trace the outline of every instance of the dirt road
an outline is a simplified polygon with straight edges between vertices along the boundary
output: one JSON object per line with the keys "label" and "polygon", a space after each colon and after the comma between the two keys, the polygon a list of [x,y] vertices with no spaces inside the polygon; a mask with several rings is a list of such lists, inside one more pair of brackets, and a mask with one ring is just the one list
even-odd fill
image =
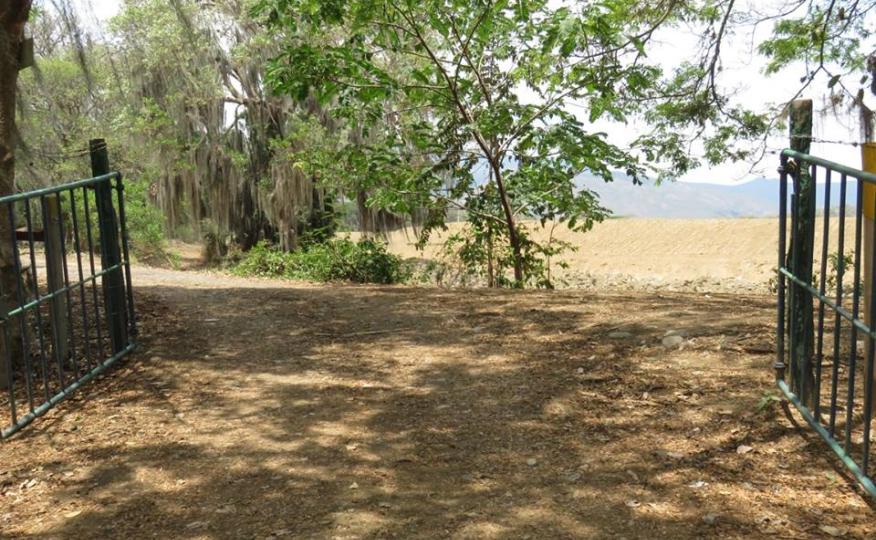
{"label": "dirt road", "polygon": [[[679,294],[593,295],[581,292],[528,292],[313,285],[231,278],[225,275],[137,268],[134,276],[142,321],[142,349],[119,368],[0,447],[0,536],[10,538],[777,538],[874,538],[876,513],[831,459],[820,439],[794,424],[770,398],[773,305],[770,297]],[[669,330],[684,335],[681,346],[665,347],[660,341]]]}

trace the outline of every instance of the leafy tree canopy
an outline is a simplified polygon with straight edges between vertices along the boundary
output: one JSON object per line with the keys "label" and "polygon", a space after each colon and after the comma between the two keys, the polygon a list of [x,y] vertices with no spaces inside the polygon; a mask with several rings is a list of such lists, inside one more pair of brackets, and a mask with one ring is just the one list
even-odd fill
{"label": "leafy tree canopy", "polygon": [[[344,119],[356,134],[339,158],[365,170],[374,203],[404,209],[429,208],[427,227],[441,225],[446,205],[461,204],[469,210],[469,218],[502,222],[518,285],[527,280],[525,231],[516,223],[519,217],[564,221],[571,229],[584,230],[606,215],[593,193],[575,186],[574,178],[585,170],[611,181],[611,170],[623,170],[636,182],[649,172],[669,177],[686,171],[698,163],[687,150],[693,136],[703,138],[708,162],[745,158],[747,152],[737,143],[762,136],[768,124],[763,116],[729,106],[728,99],[717,91],[715,73],[723,20],[709,1],[701,5],[671,1],[644,3],[633,0],[605,0],[589,2],[429,0],[370,0],[343,2],[336,0],[260,0],[256,9],[284,46],[267,71],[268,79],[278,91],[301,98],[314,93]],[[716,27],[701,54],[669,74],[647,56],[657,30],[683,21]],[[612,143],[594,125],[604,119],[622,122],[644,118],[653,128],[625,148]],[[495,197],[496,205],[474,202],[481,197]],[[573,105],[587,111],[584,120],[572,112]],[[480,212],[495,205],[499,212]]]}
{"label": "leafy tree canopy", "polygon": [[821,78],[825,79],[833,107],[845,105],[857,110],[864,140],[874,140],[873,111],[864,100],[867,95],[876,95],[876,2],[849,0],[811,0],[804,2],[793,2],[775,16],[772,36],[758,44],[758,51],[769,59],[765,74],[774,74],[791,67],[801,67],[797,95],[801,95]]}
{"label": "leafy tree canopy", "polygon": [[[96,127],[145,144],[124,144],[123,166],[143,168],[170,227],[202,223],[249,245],[260,237],[276,238],[285,249],[294,249],[314,225],[346,203],[358,207],[359,225],[372,232],[399,226],[408,215],[424,241],[455,212],[465,214],[469,224],[449,244],[461,261],[495,284],[549,284],[549,258],[567,246],[552,241],[540,246],[527,238],[534,219],[584,230],[607,214],[595,194],[576,185],[575,177],[585,171],[610,180],[619,169],[637,182],[648,175],[669,179],[703,163],[759,159],[769,130],[780,124],[779,109],[751,111],[737,105],[728,86],[740,84],[722,71],[722,56],[754,28],[773,27],[770,37],[752,45],[767,58],[766,74],[802,71],[788,83],[788,95],[827,82],[834,106],[851,105],[861,112],[862,126],[871,126],[873,116],[864,99],[874,85],[874,0],[715,0],[463,1],[218,0],[128,0],[108,27],[110,38],[90,39],[78,26],[70,0],[52,0],[47,10],[33,9],[30,25],[37,42],[38,68],[20,77],[19,130],[24,136],[19,153],[23,184],[73,175],[66,159]],[[608,123],[630,125],[629,145],[606,137]],[[674,37],[675,31],[702,36],[697,43]],[[666,56],[670,46],[683,41],[690,46]]]}

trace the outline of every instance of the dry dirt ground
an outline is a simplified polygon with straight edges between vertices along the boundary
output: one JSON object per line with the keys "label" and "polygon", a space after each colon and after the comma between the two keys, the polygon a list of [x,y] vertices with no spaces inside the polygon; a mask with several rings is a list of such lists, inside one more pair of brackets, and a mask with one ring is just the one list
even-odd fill
{"label": "dry dirt ground", "polygon": [[[549,223],[543,228],[534,221],[526,224],[535,239],[546,243],[551,237],[577,247],[576,251],[568,251],[555,259],[569,265],[566,270],[554,264],[554,275],[557,286],[595,291],[626,291],[631,289],[650,291],[712,291],[769,294],[769,279],[774,276],[777,262],[778,227],[776,218],[678,219],[621,218],[605,220],[586,233],[572,232],[565,226]],[[424,251],[416,249],[414,235],[401,231],[392,233],[388,239],[390,251],[407,258],[437,258],[444,240],[448,235],[459,231],[463,224],[453,223],[446,232],[433,234]],[[838,228],[838,220],[835,216],[830,222],[831,252],[836,251]],[[816,246],[820,245],[824,223],[819,218],[816,228]],[[854,219],[846,219],[846,239],[853,235]]]}
{"label": "dry dirt ground", "polygon": [[[772,392],[773,300],[769,297],[670,293],[594,294],[577,291],[529,292],[357,286],[316,286],[278,281],[244,280],[217,274],[137,268],[134,275],[142,326],[141,349],[118,368],[0,446],[0,536],[7,538],[432,538],[875,538],[876,518],[873,503],[859,493],[819,439],[767,396]],[[671,329],[687,335],[681,347],[665,348],[660,339]]]}

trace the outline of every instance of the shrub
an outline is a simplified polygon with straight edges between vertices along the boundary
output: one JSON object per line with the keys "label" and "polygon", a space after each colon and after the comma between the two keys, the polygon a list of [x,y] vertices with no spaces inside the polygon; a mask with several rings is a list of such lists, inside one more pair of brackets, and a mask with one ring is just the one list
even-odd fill
{"label": "shrub", "polygon": [[408,278],[410,273],[405,263],[398,257],[388,252],[384,244],[367,239],[356,242],[346,239],[335,239],[324,243],[313,244],[299,251],[286,253],[266,242],[259,243],[243,256],[240,262],[231,270],[236,274],[246,276],[281,277],[292,279],[303,279],[317,281],[348,281],[360,283],[378,283],[387,284],[403,282]]}
{"label": "shrub", "polygon": [[[131,257],[138,262],[150,265],[177,267],[177,256],[168,251],[164,228],[164,217],[162,211],[149,201],[148,183],[141,180],[126,180],[124,184],[125,215]],[[86,251],[90,244],[96,254],[100,252],[99,220],[96,201],[93,194],[88,194],[89,202],[87,213],[84,197],[78,192],[75,197],[75,208],[71,206],[69,195],[63,194],[62,212],[65,217],[64,226],[69,235],[66,248],[72,251],[76,246]],[[73,238],[74,230],[73,226],[74,212],[77,225],[78,238]],[[116,194],[114,190],[112,195],[114,203]],[[92,239],[89,241],[89,224]]]}
{"label": "shrub", "polygon": [[166,240],[164,230],[164,217],[160,209],[151,204],[148,199],[148,185],[142,181],[127,181],[125,185],[125,204],[127,227],[132,255],[147,264],[166,264],[175,265],[172,257],[166,249]]}

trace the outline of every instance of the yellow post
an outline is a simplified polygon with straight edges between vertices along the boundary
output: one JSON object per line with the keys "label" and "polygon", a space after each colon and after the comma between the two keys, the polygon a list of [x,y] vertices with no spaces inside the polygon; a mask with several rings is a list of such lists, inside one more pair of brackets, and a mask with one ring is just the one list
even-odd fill
{"label": "yellow post", "polygon": [[[862,255],[864,263],[864,319],[869,328],[872,323],[870,313],[873,299],[872,280],[872,260],[874,245],[874,233],[876,221],[876,185],[864,183],[863,188],[863,200],[862,204],[863,224]],[[864,171],[876,173],[876,143],[872,142],[862,144],[862,167]],[[873,400],[872,409],[876,412],[876,400]],[[876,381],[876,375],[873,380]]]}

